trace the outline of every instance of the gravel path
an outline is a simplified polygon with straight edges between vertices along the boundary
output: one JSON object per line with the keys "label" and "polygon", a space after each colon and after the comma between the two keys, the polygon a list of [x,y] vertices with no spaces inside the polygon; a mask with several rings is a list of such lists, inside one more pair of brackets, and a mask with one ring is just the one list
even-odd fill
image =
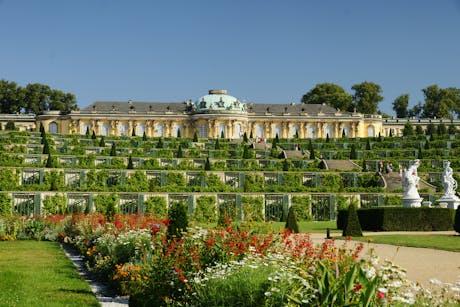
{"label": "gravel path", "polygon": [[[423,285],[428,285],[430,279],[436,279],[442,282],[451,283],[460,281],[460,252],[453,252],[423,248],[406,247],[383,244],[365,243],[364,255],[372,248],[381,261],[387,259],[398,265],[407,271],[407,279],[421,283]],[[455,235],[454,231],[446,232],[395,232],[364,233],[365,236],[373,236],[395,234],[409,234],[413,235],[436,234]],[[312,238],[315,243],[323,242],[325,234],[312,234]],[[333,234],[332,236],[340,236],[340,234]]]}

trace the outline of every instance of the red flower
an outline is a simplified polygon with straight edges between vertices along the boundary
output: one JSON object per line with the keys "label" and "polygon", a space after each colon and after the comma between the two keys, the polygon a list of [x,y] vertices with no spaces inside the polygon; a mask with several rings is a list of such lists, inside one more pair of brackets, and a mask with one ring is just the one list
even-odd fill
{"label": "red flower", "polygon": [[380,299],[383,299],[385,296],[385,294],[379,291],[378,294],[377,294]]}
{"label": "red flower", "polygon": [[354,287],[354,291],[357,292],[362,289],[362,285],[358,284]]}

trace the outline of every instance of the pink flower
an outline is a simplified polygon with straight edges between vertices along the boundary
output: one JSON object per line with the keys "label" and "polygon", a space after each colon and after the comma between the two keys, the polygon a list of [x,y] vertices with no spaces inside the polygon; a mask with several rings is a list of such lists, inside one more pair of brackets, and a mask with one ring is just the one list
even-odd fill
{"label": "pink flower", "polygon": [[377,294],[380,299],[383,299],[385,296],[385,294],[379,291],[378,294]]}

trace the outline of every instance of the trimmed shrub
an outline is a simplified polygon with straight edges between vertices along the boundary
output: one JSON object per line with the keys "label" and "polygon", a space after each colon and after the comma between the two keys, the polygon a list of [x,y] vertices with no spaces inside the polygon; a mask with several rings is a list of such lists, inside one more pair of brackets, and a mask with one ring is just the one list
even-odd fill
{"label": "trimmed shrub", "polygon": [[299,233],[299,228],[296,217],[295,210],[291,207],[289,210],[286,223],[285,228],[293,233]]}
{"label": "trimmed shrub", "polygon": [[459,233],[460,233],[460,206],[458,206],[458,208],[456,210],[454,226],[454,230]]}
{"label": "trimmed shrub", "polygon": [[158,196],[153,196],[148,198],[148,199],[144,201],[144,206],[145,210],[144,214],[148,216],[154,216],[158,218],[166,218],[167,216],[167,205],[166,200],[164,197]]}
{"label": "trimmed shrub", "polygon": [[357,214],[355,205],[354,204],[350,204],[348,208],[346,222],[344,226],[342,236],[346,236],[359,237],[363,236],[361,227],[359,219]]}
{"label": "trimmed shrub", "polygon": [[104,215],[107,220],[111,221],[113,220],[115,215],[118,211],[118,207],[117,207],[119,200],[119,196],[116,194],[99,194],[101,195],[97,195],[94,199],[94,202],[96,207],[96,211]]}
{"label": "trimmed shrub", "polygon": [[[391,207],[387,208],[379,208],[359,209],[357,212],[362,229],[368,231],[445,231],[453,229],[455,212],[453,209],[437,208],[418,208]],[[347,210],[339,210],[337,218],[337,229],[343,229],[347,225]]]}
{"label": "trimmed shrub", "polygon": [[296,217],[298,221],[310,221],[312,220],[311,211],[311,198],[308,196],[293,196],[292,199],[292,203],[291,208],[295,213]]}
{"label": "trimmed shrub", "polygon": [[203,223],[213,223],[217,221],[217,202],[215,196],[201,196],[196,199],[196,204],[195,209],[193,214],[193,218],[196,222]]}
{"label": "trimmed shrub", "polygon": [[11,197],[6,193],[0,193],[0,215],[10,215],[12,214],[13,204]]}
{"label": "trimmed shrub", "polygon": [[168,213],[169,224],[168,226],[167,233],[168,239],[181,238],[183,232],[187,231],[188,224],[187,207],[185,203],[181,202],[172,203]]}
{"label": "trimmed shrub", "polygon": [[243,196],[242,199],[242,206],[244,218],[245,221],[249,221],[262,222],[264,221],[264,201],[262,197]]}

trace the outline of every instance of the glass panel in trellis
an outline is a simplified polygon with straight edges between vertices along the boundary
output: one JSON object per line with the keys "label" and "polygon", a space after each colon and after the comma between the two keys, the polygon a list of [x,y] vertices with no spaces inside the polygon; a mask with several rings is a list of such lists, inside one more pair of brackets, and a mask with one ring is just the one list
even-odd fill
{"label": "glass panel in trellis", "polygon": [[343,180],[344,187],[357,187],[358,185],[358,174],[353,172],[348,172],[346,173],[340,173],[341,178],[342,176],[342,182]]}
{"label": "glass panel in trellis", "polygon": [[108,165],[108,162],[110,158],[102,157],[97,157],[95,160],[95,166],[104,165]]}
{"label": "glass panel in trellis", "polygon": [[227,167],[228,169],[237,170],[241,168],[242,167],[241,160],[227,160],[226,163],[227,163]]}
{"label": "glass panel in trellis", "polygon": [[122,184],[122,174],[119,172],[110,171],[107,180],[107,186],[109,187],[118,185]]}
{"label": "glass panel in trellis", "polygon": [[58,159],[60,165],[61,164],[62,166],[71,165],[76,165],[76,157],[64,157],[60,156]]}
{"label": "glass panel in trellis", "polygon": [[66,171],[65,174],[65,185],[73,188],[78,187],[80,186],[81,180],[81,173],[78,169],[78,171]]}
{"label": "glass panel in trellis", "polygon": [[40,170],[28,170],[24,169],[22,172],[22,184],[40,184]]}
{"label": "glass panel in trellis", "polygon": [[68,197],[68,202],[66,211],[68,212],[66,213],[84,213],[88,207],[89,205],[89,195],[76,195],[68,194],[67,199]]}
{"label": "glass panel in trellis", "polygon": [[283,195],[266,195],[265,198],[265,220],[268,221],[281,221],[284,219],[285,215],[284,204],[283,199]]}
{"label": "glass panel in trellis", "polygon": [[27,164],[41,164],[41,156],[39,155],[25,155],[24,158],[24,163]]}
{"label": "glass panel in trellis", "polygon": [[13,194],[13,212],[20,215],[27,216],[31,216],[34,214],[35,196],[34,194]]}
{"label": "glass panel in trellis", "polygon": [[304,173],[303,176],[302,184],[307,187],[317,187],[319,184],[319,179],[320,181],[319,175],[318,177],[316,173]]}
{"label": "glass panel in trellis", "polygon": [[264,174],[265,185],[267,186],[276,186],[278,185],[278,181],[279,177],[277,172],[267,172],[265,173]]}
{"label": "glass panel in trellis", "polygon": [[334,215],[334,206],[331,202],[331,196],[328,194],[312,194],[311,196],[312,216],[314,221],[327,221],[331,220]]}
{"label": "glass panel in trellis", "polygon": [[228,220],[233,221],[240,221],[242,216],[241,199],[238,199],[238,195],[234,194],[219,194],[218,197],[218,219],[221,224]]}
{"label": "glass panel in trellis", "polygon": [[158,186],[162,186],[161,177],[161,172],[157,171],[146,171],[147,178],[149,182],[153,181],[153,185]]}
{"label": "glass panel in trellis", "polygon": [[361,194],[360,197],[360,206],[361,208],[365,208],[378,207],[379,205],[379,195],[377,194]]}
{"label": "glass panel in trellis", "polygon": [[160,160],[160,166],[163,167],[170,167],[174,166],[173,161],[174,160],[170,159],[163,158],[161,159]]}
{"label": "glass panel in trellis", "polygon": [[201,187],[203,184],[203,174],[198,172],[187,172],[186,177],[187,175],[187,186],[196,186]]}
{"label": "glass panel in trellis", "polygon": [[119,211],[123,214],[137,214],[139,209],[138,202],[139,198],[138,194],[119,194]]}
{"label": "glass panel in trellis", "polygon": [[233,172],[226,172],[225,175],[225,183],[226,185],[231,187],[236,188],[240,187],[239,180],[239,173]]}

